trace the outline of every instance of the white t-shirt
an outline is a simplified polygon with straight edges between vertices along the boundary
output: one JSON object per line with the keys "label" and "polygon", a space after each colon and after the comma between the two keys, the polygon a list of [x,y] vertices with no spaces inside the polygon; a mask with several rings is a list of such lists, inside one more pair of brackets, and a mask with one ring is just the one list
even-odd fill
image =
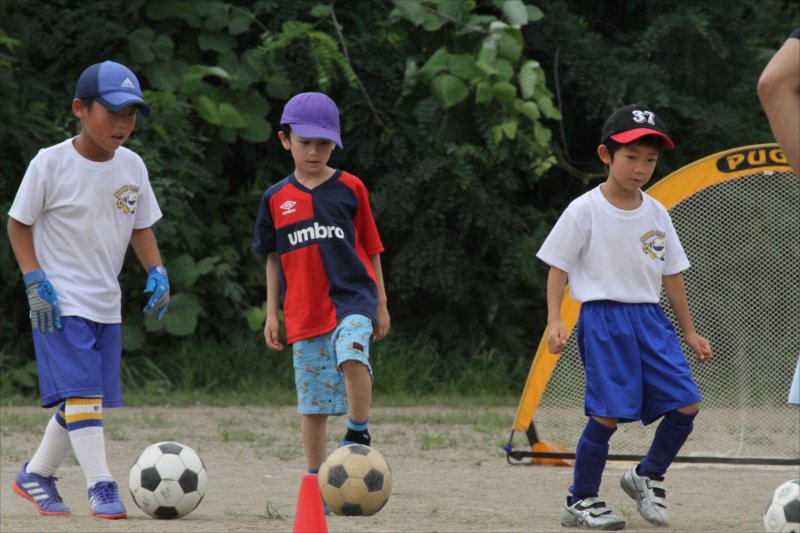
{"label": "white t-shirt", "polygon": [[26,225],[32,226],[34,246],[39,263],[55,289],[63,316],[80,316],[99,323],[121,323],[121,294],[118,278],[133,230],[151,227],[162,215],[149,182],[145,164],[139,156],[127,148],[121,147],[114,152],[114,157],[109,162],[93,162],[81,156],[72,145],[73,138],[53,146],[40,150],[29,165],[8,215]]}
{"label": "white t-shirt", "polygon": [[663,275],[677,274],[690,266],[667,211],[659,202],[642,191],[642,203],[636,210],[622,210],[609,203],[598,186],[574,200],[563,213],[536,255],[548,264],[567,272],[571,296],[578,302],[608,300],[630,303],[659,303]]}

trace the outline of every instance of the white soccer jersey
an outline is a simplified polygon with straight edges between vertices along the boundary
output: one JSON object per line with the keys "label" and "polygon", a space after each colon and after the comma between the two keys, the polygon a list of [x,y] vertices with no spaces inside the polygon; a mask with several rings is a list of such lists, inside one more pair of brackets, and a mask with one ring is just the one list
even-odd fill
{"label": "white soccer jersey", "polygon": [[139,156],[127,148],[121,147],[114,152],[114,157],[109,162],[93,162],[81,156],[74,148],[71,138],[54,146],[41,150],[31,161],[8,215],[24,224],[32,226],[35,251],[41,267],[56,290],[63,316],[80,316],[99,323],[121,323],[119,275],[133,230],[147,228],[154,224],[162,215],[149,182],[145,164]]}
{"label": "white soccer jersey", "polygon": [[608,203],[598,186],[574,200],[563,213],[536,255],[545,262],[567,272],[571,296],[578,302],[609,300],[630,303],[659,303],[663,275],[677,274],[690,266],[667,211],[659,202],[642,192],[642,203],[636,210],[622,210]]}

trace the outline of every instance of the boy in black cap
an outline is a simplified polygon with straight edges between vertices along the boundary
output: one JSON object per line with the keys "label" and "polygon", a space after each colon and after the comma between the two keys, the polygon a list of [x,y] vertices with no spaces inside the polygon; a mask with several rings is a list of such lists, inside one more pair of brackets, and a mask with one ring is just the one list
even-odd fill
{"label": "boy in black cap", "polygon": [[148,274],[144,293],[153,293],[143,311],[161,317],[169,302],[169,283],[151,226],[162,216],[149,182],[146,168],[140,156],[122,146],[135,128],[137,110],[149,117],[150,107],[144,102],[137,78],[126,66],[108,60],[88,67],[79,78],[71,109],[81,123],[80,135],[40,151],[30,163],[9,213],[8,230],[9,240],[23,276],[29,303],[42,407],[58,406],[33,457],[16,474],[12,489],[34,504],[42,515],[70,515],[55,486],[55,472],[73,450],[86,477],[91,515],[109,519],[126,518],[126,511],[106,461],[102,415],[103,408],[122,406],[120,376],[121,354],[121,298],[118,278],[129,242]]}
{"label": "boy in black cap", "polygon": [[571,202],[536,255],[550,266],[547,287],[548,319],[548,349],[555,354],[562,352],[568,337],[559,313],[568,276],[572,298],[582,304],[577,326],[577,343],[586,374],[585,414],[590,417],[576,448],[573,485],[561,514],[561,526],[608,530],[624,529],[625,521],[612,512],[598,494],[608,452],[608,443],[619,422],[641,421],[646,425],[663,417],[647,455],[621,478],[622,489],[637,502],[638,511],[650,524],[668,525],[663,476],[691,431],[701,398],[673,327],[659,304],[662,284],[687,342],[701,363],[711,359],[710,343],[694,331],[681,273],[690,266],[666,209],[640,189],[650,180],[663,147],[674,148],[666,128],[653,111],[644,106],[632,105],[617,109],[604,123],[598,154],[608,171],[607,181]]}

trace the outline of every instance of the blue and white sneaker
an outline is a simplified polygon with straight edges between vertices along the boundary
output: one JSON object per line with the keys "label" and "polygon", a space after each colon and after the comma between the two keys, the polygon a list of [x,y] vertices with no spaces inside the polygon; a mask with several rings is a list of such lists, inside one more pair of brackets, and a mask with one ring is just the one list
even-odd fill
{"label": "blue and white sneaker", "polygon": [[72,514],[70,510],[64,503],[58,492],[55,484],[56,478],[53,476],[47,477],[32,473],[28,473],[26,470],[28,463],[27,461],[16,475],[12,488],[17,494],[33,503],[37,508],[40,514],[46,516],[52,516],[67,515]]}
{"label": "blue and white sneaker", "polygon": [[127,518],[126,510],[119,496],[117,483],[112,481],[102,481],[96,483],[93,487],[88,490],[88,494],[90,506],[90,515],[107,519],[120,519]]}

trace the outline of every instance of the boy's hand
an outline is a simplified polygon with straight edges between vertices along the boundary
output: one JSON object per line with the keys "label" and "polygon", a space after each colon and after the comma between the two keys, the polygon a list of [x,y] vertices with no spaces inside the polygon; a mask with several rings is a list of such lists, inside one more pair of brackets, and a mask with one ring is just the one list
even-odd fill
{"label": "boy's hand", "polygon": [[684,334],[684,339],[687,345],[695,352],[698,363],[705,363],[713,357],[709,341],[695,333]]}
{"label": "boy's hand", "polygon": [[27,273],[22,277],[26,287],[26,293],[30,309],[30,317],[32,328],[46,334],[52,334],[55,330],[62,330],[60,308],[55,290],[43,271],[39,269]]}
{"label": "boy's hand", "polygon": [[566,343],[568,338],[565,326],[563,322],[559,320],[554,320],[548,324],[548,332],[547,343],[549,351],[554,354],[560,354],[562,351]]}
{"label": "boy's hand", "polygon": [[279,339],[279,319],[274,316],[268,316],[266,322],[264,330],[264,334],[267,346],[274,351],[279,351],[283,350],[283,345]]}
{"label": "boy's hand", "polygon": [[390,317],[387,306],[379,304],[376,310],[376,325],[373,332],[373,340],[376,342],[386,337],[390,329]]}
{"label": "boy's hand", "polygon": [[148,273],[148,277],[144,293],[153,293],[143,311],[144,315],[151,316],[156,312],[157,319],[161,319],[168,306],[170,297],[170,286],[166,269],[159,265],[151,268]]}

